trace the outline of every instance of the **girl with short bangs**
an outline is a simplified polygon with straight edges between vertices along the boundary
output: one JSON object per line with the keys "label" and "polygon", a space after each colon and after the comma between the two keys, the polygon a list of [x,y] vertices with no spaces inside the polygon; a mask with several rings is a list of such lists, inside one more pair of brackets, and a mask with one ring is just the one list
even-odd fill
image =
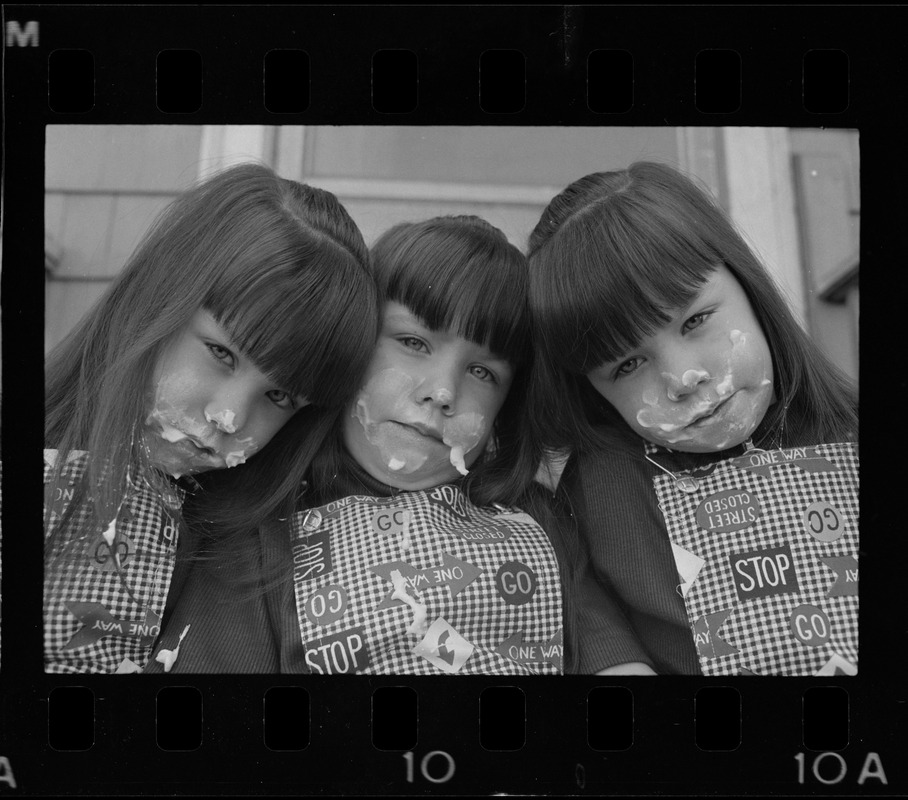
{"label": "girl with short bangs", "polygon": [[570,592],[566,588],[564,622],[562,612],[560,536],[548,534],[527,511],[533,511],[552,532],[560,520],[532,479],[539,464],[519,461],[526,373],[531,365],[526,262],[500,231],[477,217],[444,217],[392,227],[372,248],[374,274],[383,302],[380,333],[362,387],[309,472],[307,490],[287,525],[262,528],[260,550],[249,559],[260,566],[260,592],[242,594],[235,577],[247,568],[194,570],[161,647],[172,649],[186,625],[203,632],[190,646],[187,637],[176,672],[309,672],[317,674],[558,674],[564,669],[564,624],[570,625]]}
{"label": "girl with short bangs", "polygon": [[[664,165],[641,162],[621,171],[591,174],[577,181],[552,200],[529,240],[531,296],[540,353],[531,388],[532,420],[549,449],[571,452],[559,489],[572,502],[587,563],[578,631],[580,671],[625,673],[810,674],[835,669],[857,671],[857,565],[857,403],[855,391],[800,327],[769,275],[713,200],[691,180]],[[815,619],[828,634],[819,648],[801,619]]]}
{"label": "girl with short bangs", "polygon": [[[263,166],[248,164],[223,171],[175,199],[149,231],[111,287],[76,328],[47,358],[45,446],[45,662],[47,671],[140,671],[159,633],[176,561],[187,562],[190,549],[227,550],[264,519],[292,507],[300,480],[359,381],[376,334],[377,298],[361,234],[332,194],[279,177]],[[190,543],[188,522],[198,540]]]}

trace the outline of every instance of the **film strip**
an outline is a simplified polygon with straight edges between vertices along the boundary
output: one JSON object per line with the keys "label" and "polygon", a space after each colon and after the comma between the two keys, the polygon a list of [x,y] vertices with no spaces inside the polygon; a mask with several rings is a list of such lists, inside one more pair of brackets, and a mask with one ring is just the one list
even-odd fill
{"label": "film strip", "polygon": [[[841,7],[416,7],[4,6],[3,437],[2,663],[0,667],[0,794],[474,794],[833,794],[904,795],[908,720],[904,527],[897,494],[904,483],[904,353],[894,305],[907,295],[899,266],[904,212],[902,9]],[[813,678],[387,676],[307,675],[49,675],[43,669],[38,431],[43,430],[41,347],[46,328],[40,259],[47,265],[45,182],[51,127],[120,126],[452,126],[635,129],[787,128],[859,131],[864,312],[861,321],[864,466],[861,483],[861,671],[839,670]],[[328,649],[325,672],[343,672],[351,652]],[[881,351],[886,362],[867,370]]]}

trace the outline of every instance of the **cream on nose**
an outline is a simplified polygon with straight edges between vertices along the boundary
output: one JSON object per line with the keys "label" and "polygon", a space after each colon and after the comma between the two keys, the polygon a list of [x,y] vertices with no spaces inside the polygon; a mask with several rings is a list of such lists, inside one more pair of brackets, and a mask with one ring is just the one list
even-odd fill
{"label": "cream on nose", "polygon": [[451,391],[445,388],[440,388],[434,393],[436,402],[443,405],[450,405],[453,400],[453,395]]}
{"label": "cream on nose", "polygon": [[696,390],[699,385],[704,382],[710,380],[710,375],[708,371],[697,369],[688,369],[679,377],[671,373],[661,373],[666,382],[666,391],[669,399],[675,401],[679,400]]}
{"label": "cream on nose", "polygon": [[446,410],[452,407],[454,399],[454,395],[451,390],[443,386],[437,386],[427,392],[423,389],[424,394],[422,398],[423,402],[430,402]]}
{"label": "cream on nose", "polygon": [[215,423],[218,431],[229,434],[233,434],[237,432],[237,427],[234,423],[236,416],[235,412],[230,409],[224,409],[213,414],[206,410],[205,415],[206,421]]}
{"label": "cream on nose", "polygon": [[219,434],[236,435],[243,431],[256,399],[248,392],[234,390],[230,391],[223,391],[211,397],[205,407],[204,414],[206,421],[213,425]]}

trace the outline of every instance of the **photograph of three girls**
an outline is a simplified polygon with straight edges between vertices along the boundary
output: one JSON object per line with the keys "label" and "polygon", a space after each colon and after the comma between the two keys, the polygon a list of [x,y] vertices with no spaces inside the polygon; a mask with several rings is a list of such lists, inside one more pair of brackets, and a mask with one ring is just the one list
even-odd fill
{"label": "photograph of three girls", "polygon": [[[813,293],[809,224],[832,205],[799,179],[816,163],[817,132],[714,129],[724,142],[705,181],[674,130],[649,148],[639,131],[602,128],[577,131],[594,144],[564,170],[523,231],[473,184],[473,207],[450,203],[452,180],[385,180],[382,185],[414,197],[437,191],[438,203],[412,204],[396,220],[369,215],[353,173],[320,180],[313,152],[333,131],[305,131],[305,153],[271,158],[228,145],[231,131],[201,131],[178,172],[180,187],[107,282],[84,283],[96,295],[76,301],[77,276],[66,279],[67,227],[48,216],[48,294],[81,318],[49,335],[46,359],[44,658],[46,672],[159,673],[782,675],[856,674],[858,663],[858,423],[856,372],[821,337],[823,314],[856,313],[857,261],[839,253],[828,294]],[[796,304],[733,215],[739,168],[732,143],[758,154],[785,141],[782,184],[796,201],[791,230],[806,297]],[[48,198],[69,179],[52,171],[80,135],[129,151],[131,164],[165,157],[160,130],[48,128]],[[562,129],[534,130],[532,142],[505,130],[418,129],[423,156],[459,137],[488,136],[516,163],[541,141],[557,146]],[[369,142],[366,131],[350,131],[349,142]]]}

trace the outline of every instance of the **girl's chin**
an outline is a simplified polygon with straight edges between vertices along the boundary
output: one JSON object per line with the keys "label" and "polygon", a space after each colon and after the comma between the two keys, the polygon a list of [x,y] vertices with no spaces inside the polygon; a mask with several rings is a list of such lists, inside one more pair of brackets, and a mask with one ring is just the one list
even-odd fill
{"label": "girl's chin", "polygon": [[364,469],[376,479],[395,488],[412,491],[427,489],[440,485],[454,482],[462,476],[449,463],[441,464],[426,465],[411,471],[404,469],[395,470],[386,465],[375,464],[368,466],[364,465]]}
{"label": "girl's chin", "polygon": [[160,442],[149,446],[149,455],[151,464],[157,469],[176,478],[186,475],[198,474],[223,468],[220,458],[201,453],[188,442],[182,441],[175,443]]}
{"label": "girl's chin", "polygon": [[670,443],[651,440],[655,444],[659,445],[678,452],[695,453],[718,453],[742,444],[747,440],[746,437],[739,440],[731,439],[721,443],[687,442]]}
{"label": "girl's chin", "polygon": [[644,438],[652,443],[678,452],[699,453],[718,453],[739,446],[748,440],[757,426],[753,425],[725,427],[714,430],[692,430],[684,429],[675,436],[670,436],[663,438],[648,435],[641,434]]}
{"label": "girl's chin", "polygon": [[755,392],[744,390],[736,391],[710,415],[660,435],[653,434],[655,429],[636,426],[637,433],[650,442],[681,452],[700,453],[716,453],[741,445],[751,437],[765,414],[769,404],[770,393],[768,385]]}

